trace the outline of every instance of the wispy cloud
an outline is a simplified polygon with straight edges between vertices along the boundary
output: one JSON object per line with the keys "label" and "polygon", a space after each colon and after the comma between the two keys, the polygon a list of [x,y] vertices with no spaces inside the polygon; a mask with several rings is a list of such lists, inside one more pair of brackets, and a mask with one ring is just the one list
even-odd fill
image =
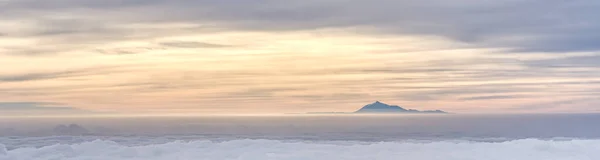
{"label": "wispy cloud", "polygon": [[473,97],[461,98],[461,100],[482,100],[499,99],[509,99],[522,98],[526,98],[522,96],[518,96],[502,95],[496,95],[494,96],[479,96]]}
{"label": "wispy cloud", "polygon": [[61,105],[58,103],[36,102],[0,102],[0,110],[74,110],[74,108],[70,107],[56,107],[56,105]]}
{"label": "wispy cloud", "polygon": [[4,75],[0,73],[0,82],[21,82],[26,81],[47,80],[60,78],[79,77],[90,75],[96,75],[116,71],[114,67],[97,67],[93,68],[75,69],[63,71],[56,71],[31,73],[15,74],[9,75],[11,74]]}
{"label": "wispy cloud", "polygon": [[[49,25],[39,25],[47,28],[37,28],[37,35],[48,35],[81,33],[81,32],[119,36],[121,37],[134,34],[134,32],[125,32],[121,26],[138,23],[170,23],[219,24],[231,30],[290,31],[309,30],[319,28],[365,27],[371,29],[370,33],[426,35],[435,35],[487,47],[509,48],[515,51],[538,52],[594,51],[598,50],[599,36],[594,31],[599,29],[600,21],[594,16],[600,3],[592,0],[576,1],[556,1],[526,0],[522,1],[506,0],[487,2],[465,0],[449,2],[437,0],[415,2],[378,0],[374,1],[347,0],[327,1],[287,1],[263,0],[259,2],[242,2],[176,1],[159,0],[143,1],[112,1],[90,0],[67,1],[63,0],[50,0],[42,2],[27,0],[9,1],[1,9],[6,17],[29,19]],[[44,13],[69,13],[76,16],[65,19],[49,16],[33,18]]]}
{"label": "wispy cloud", "polygon": [[92,114],[96,112],[76,108],[61,106],[65,104],[58,103],[40,102],[0,102],[0,116],[4,116],[27,115],[52,115],[57,114],[61,115],[76,114]]}
{"label": "wispy cloud", "polygon": [[600,54],[594,54],[596,55],[579,56],[560,58],[549,59],[532,61],[527,62],[527,65],[535,67],[557,68],[574,68],[579,67],[583,68],[586,67],[590,69],[591,70],[596,70],[600,69]]}
{"label": "wispy cloud", "polygon": [[189,41],[168,41],[166,42],[161,42],[160,44],[164,46],[170,47],[183,48],[215,48],[232,47],[228,45],[216,44],[203,42]]}

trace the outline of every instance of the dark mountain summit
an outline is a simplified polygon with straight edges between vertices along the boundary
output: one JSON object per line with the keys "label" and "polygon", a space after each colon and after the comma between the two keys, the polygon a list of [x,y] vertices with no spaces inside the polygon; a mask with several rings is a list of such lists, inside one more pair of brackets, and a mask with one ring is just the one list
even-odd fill
{"label": "dark mountain summit", "polygon": [[375,103],[369,104],[354,112],[355,113],[446,113],[446,112],[439,110],[432,110],[422,111],[411,109],[406,109],[396,105],[390,105],[377,101]]}

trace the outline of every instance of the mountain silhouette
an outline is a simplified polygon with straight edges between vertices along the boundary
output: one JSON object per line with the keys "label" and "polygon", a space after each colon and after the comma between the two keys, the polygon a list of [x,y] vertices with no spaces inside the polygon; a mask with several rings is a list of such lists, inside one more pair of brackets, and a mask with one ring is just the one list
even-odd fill
{"label": "mountain silhouette", "polygon": [[89,131],[85,128],[79,125],[75,124],[71,124],[67,126],[65,125],[59,125],[57,126],[53,129],[54,133],[61,135],[81,135],[89,133]]}
{"label": "mountain silhouette", "polygon": [[406,109],[396,105],[390,105],[377,101],[375,103],[369,104],[354,112],[355,113],[446,113],[446,112],[439,110],[432,110],[422,111],[411,109]]}

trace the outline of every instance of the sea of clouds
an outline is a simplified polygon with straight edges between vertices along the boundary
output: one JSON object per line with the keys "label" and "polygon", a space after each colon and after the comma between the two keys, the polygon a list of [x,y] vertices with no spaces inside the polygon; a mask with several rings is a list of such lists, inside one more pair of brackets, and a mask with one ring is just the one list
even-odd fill
{"label": "sea of clouds", "polygon": [[[600,140],[549,140],[527,139],[498,142],[450,141],[415,142],[407,141],[385,142],[321,141],[293,141],[271,140],[255,140],[247,139],[241,140],[211,141],[207,140],[183,141],[175,141],[158,144],[130,145],[108,140],[97,140],[71,144],[55,144],[38,147],[25,147],[11,148],[0,144],[0,160],[310,160],[363,160],[367,159],[378,160],[396,160],[400,159],[415,160],[529,160],[537,159],[544,160],[600,160]],[[144,141],[144,139],[137,139],[134,141]]]}

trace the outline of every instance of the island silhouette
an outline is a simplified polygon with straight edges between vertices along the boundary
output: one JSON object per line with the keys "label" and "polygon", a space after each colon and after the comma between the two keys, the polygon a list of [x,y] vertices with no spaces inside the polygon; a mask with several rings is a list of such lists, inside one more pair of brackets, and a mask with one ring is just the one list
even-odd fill
{"label": "island silhouette", "polygon": [[354,112],[310,112],[307,114],[445,114],[449,113],[441,110],[426,110],[422,111],[413,109],[406,109],[397,105],[390,105],[377,101],[375,102],[367,105]]}

